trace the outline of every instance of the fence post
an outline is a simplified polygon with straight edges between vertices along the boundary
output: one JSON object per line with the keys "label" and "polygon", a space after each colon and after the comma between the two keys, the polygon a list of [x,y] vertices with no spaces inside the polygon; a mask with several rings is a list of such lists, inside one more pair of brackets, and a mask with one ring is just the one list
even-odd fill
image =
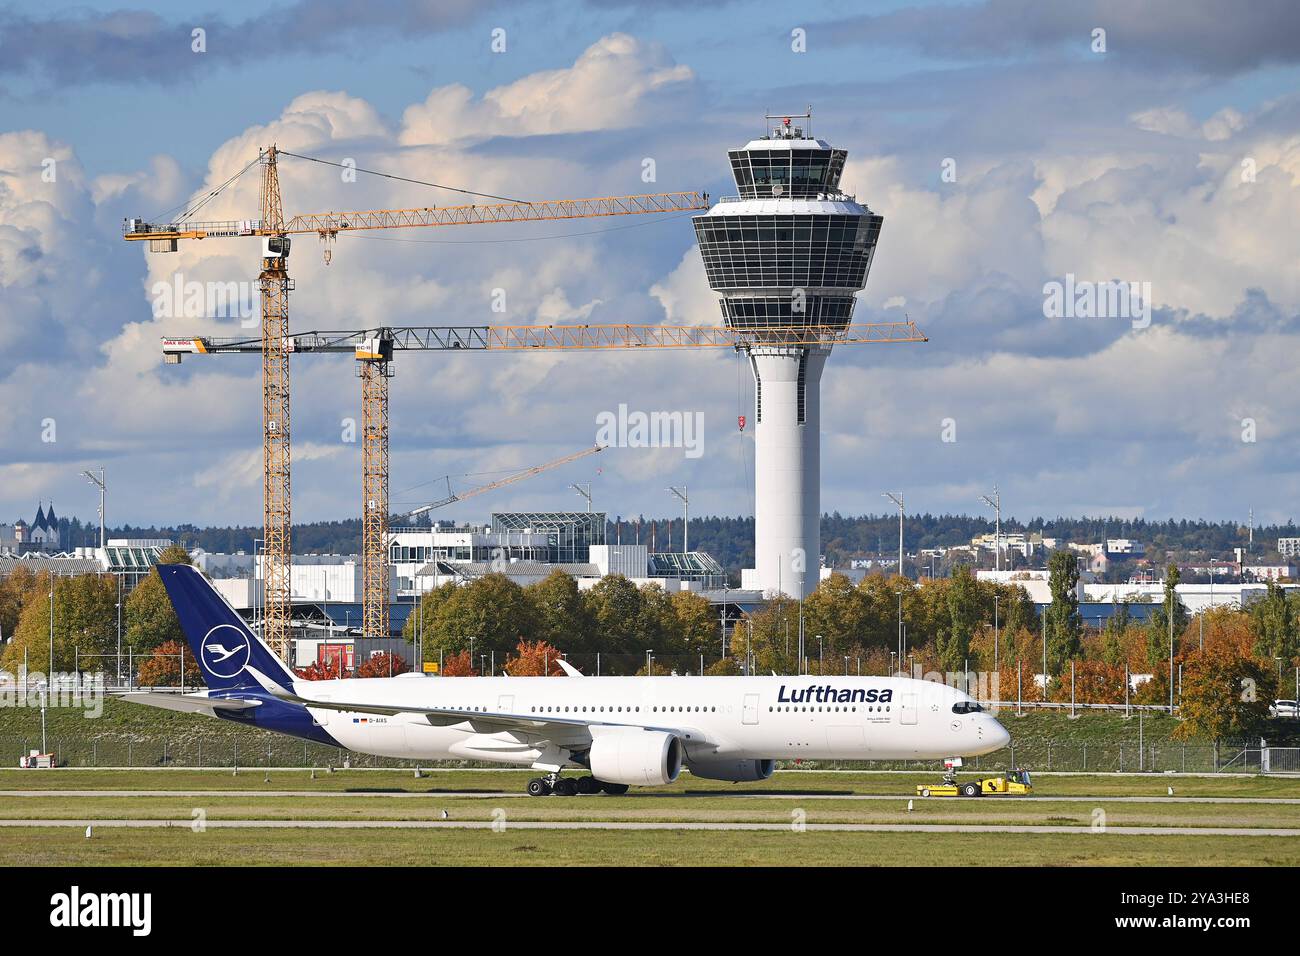
{"label": "fence post", "polygon": [[233,744],[234,748],[234,755],[233,759],[234,765],[234,769],[237,770],[238,768],[238,741],[236,737]]}
{"label": "fence post", "polygon": [[1123,756],[1124,752],[1123,748],[1123,744],[1121,742],[1119,749],[1119,765],[1118,772],[1122,773],[1124,766],[1124,758]]}
{"label": "fence post", "polygon": [[1082,768],[1085,772],[1087,769],[1087,744],[1086,741],[1083,745],[1083,766]]}
{"label": "fence post", "polygon": [[127,766],[130,767],[132,766],[132,747],[133,741],[130,739],[128,739],[128,747]]}
{"label": "fence post", "polygon": [[202,744],[201,739],[197,743],[197,764],[201,769],[203,765],[202,758]]}
{"label": "fence post", "polygon": [[1051,762],[1052,752],[1051,742],[1050,739],[1047,743],[1047,768],[1050,772],[1052,765],[1052,760]]}

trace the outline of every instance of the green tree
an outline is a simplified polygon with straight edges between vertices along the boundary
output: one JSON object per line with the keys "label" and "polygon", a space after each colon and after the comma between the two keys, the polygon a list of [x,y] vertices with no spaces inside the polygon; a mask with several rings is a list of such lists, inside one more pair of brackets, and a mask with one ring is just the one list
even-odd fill
{"label": "green tree", "polygon": [[[432,628],[423,638],[426,647],[443,650],[444,654],[470,649],[472,639],[474,656],[495,654],[499,664],[504,663],[507,655],[515,649],[520,640],[532,638],[535,618],[530,602],[522,587],[503,574],[494,572],[482,576],[464,585],[453,587],[439,604]],[[481,662],[477,659],[472,663],[477,667]]]}
{"label": "green tree", "polygon": [[868,595],[843,574],[834,573],[820,583],[816,589],[804,602],[805,634],[822,635],[826,643],[826,654],[840,655],[864,640],[872,629],[870,601]]}
{"label": "green tree", "polygon": [[721,647],[721,635],[720,624],[708,599],[698,593],[687,591],[677,591],[672,594],[669,600],[683,654],[696,658],[701,654],[711,657],[719,654]]}
{"label": "green tree", "polygon": [[31,569],[19,564],[9,576],[0,581],[0,642],[7,640],[15,634],[25,603],[48,591],[48,585],[42,583]]}
{"label": "green tree", "polygon": [[655,645],[644,643],[642,611],[644,601],[642,593],[631,581],[621,575],[610,575],[603,578],[592,588],[583,592],[584,602],[593,623],[595,641],[606,653],[627,654],[640,654]]}
{"label": "green tree", "polygon": [[1147,650],[1148,664],[1154,668],[1170,659],[1170,622],[1172,614],[1173,625],[1172,629],[1175,640],[1186,629],[1189,619],[1186,609],[1177,595],[1176,588],[1180,579],[1179,568],[1174,564],[1169,564],[1166,569],[1163,600],[1161,605],[1153,610],[1147,622]]}
{"label": "green tree", "polygon": [[449,599],[456,589],[457,585],[449,581],[422,594],[417,607],[407,618],[403,626],[402,636],[409,642],[414,642],[418,630],[426,649],[425,660],[437,660],[436,652],[430,657],[426,650],[431,647],[437,649],[437,628],[438,616],[443,605]]}
{"label": "green tree", "polygon": [[933,602],[926,602],[923,596],[940,593],[946,582],[929,582],[920,587],[908,579],[897,576],[888,577],[881,574],[866,575],[857,588],[864,601],[862,628],[857,640],[867,649],[878,648],[886,652],[896,651],[899,643],[899,594],[902,594],[903,617],[912,635],[933,634],[931,629],[937,610]]}
{"label": "green tree", "polygon": [[1115,604],[1113,613],[1102,630],[1101,654],[1102,660],[1109,665],[1122,665],[1125,660],[1123,637],[1132,621],[1130,608],[1131,602],[1126,599]]}
{"label": "green tree", "polygon": [[1047,649],[1049,672],[1059,674],[1067,662],[1079,655],[1081,626],[1077,594],[1079,573],[1076,555],[1067,550],[1053,552],[1049,560],[1049,585],[1052,601],[1046,610]]}
{"label": "green tree", "polygon": [[575,578],[556,568],[546,578],[525,588],[535,614],[534,632],[537,638],[553,646],[562,648],[569,654],[593,653],[598,650],[593,638],[594,629],[589,611]]}
{"label": "green tree", "polygon": [[949,614],[949,626],[936,639],[936,648],[941,669],[949,673],[962,671],[969,656],[971,641],[982,617],[980,594],[975,578],[969,566],[961,565],[954,574],[947,590],[947,602]]}
{"label": "green tree", "polygon": [[993,589],[998,597],[998,625],[1005,654],[1014,658],[1017,652],[1015,641],[1017,635],[1023,631],[1036,632],[1039,627],[1035,605],[1027,590],[1020,583],[993,584]]}
{"label": "green tree", "polygon": [[[149,653],[164,643],[182,642],[186,639],[156,567],[130,593],[123,608],[124,642],[138,654]],[[190,554],[180,545],[173,545],[162,551],[159,564],[191,564]]]}
{"label": "green tree", "polygon": [[788,674],[798,673],[798,602],[780,594],[748,617],[748,623],[743,621],[731,631],[731,655],[737,662],[744,662],[747,649],[753,654],[756,674],[773,672]]}
{"label": "green tree", "polygon": [[1293,606],[1284,589],[1273,581],[1269,581],[1264,596],[1252,604],[1248,610],[1255,635],[1255,655],[1269,660],[1277,657],[1292,659],[1297,656],[1296,639],[1296,625]]}
{"label": "green tree", "polygon": [[[53,609],[54,671],[73,671],[74,662],[84,670],[107,669],[108,663],[101,656],[114,649],[116,629],[116,581],[110,576],[94,574],[60,578],[54,582]],[[25,605],[15,632],[0,661],[6,669],[15,672],[22,666],[25,652],[29,671],[50,671],[51,607],[48,576],[42,576],[44,597],[31,596]]]}

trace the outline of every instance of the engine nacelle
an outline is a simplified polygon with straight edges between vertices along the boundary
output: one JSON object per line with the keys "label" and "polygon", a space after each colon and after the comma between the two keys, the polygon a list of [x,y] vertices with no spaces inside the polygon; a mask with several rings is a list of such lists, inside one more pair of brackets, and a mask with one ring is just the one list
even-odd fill
{"label": "engine nacelle", "polygon": [[591,773],[599,780],[611,783],[644,786],[662,785],[675,781],[680,773],[682,762],[682,746],[677,736],[663,732],[634,730],[602,734],[594,738],[588,756]]}
{"label": "engine nacelle", "polygon": [[774,774],[776,763],[773,759],[727,759],[689,759],[688,764],[690,772],[693,776],[705,779],[734,782],[754,782],[768,779]]}

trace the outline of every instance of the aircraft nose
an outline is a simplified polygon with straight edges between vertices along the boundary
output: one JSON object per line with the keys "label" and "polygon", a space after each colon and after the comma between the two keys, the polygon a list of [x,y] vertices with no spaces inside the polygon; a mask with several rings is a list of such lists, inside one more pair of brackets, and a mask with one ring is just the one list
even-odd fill
{"label": "aircraft nose", "polygon": [[1003,725],[995,719],[990,720],[991,725],[986,731],[986,739],[995,746],[995,749],[1001,749],[1009,744],[1011,737],[1009,733]]}

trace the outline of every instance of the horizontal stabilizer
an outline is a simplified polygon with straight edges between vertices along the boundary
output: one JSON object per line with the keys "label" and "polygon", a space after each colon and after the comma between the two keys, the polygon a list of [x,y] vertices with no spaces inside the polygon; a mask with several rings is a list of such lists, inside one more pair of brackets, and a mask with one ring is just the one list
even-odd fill
{"label": "horizontal stabilizer", "polygon": [[217,698],[195,695],[184,695],[150,692],[132,692],[114,696],[127,701],[179,712],[200,713],[215,717],[217,711],[238,711],[247,710],[262,705],[260,700]]}

